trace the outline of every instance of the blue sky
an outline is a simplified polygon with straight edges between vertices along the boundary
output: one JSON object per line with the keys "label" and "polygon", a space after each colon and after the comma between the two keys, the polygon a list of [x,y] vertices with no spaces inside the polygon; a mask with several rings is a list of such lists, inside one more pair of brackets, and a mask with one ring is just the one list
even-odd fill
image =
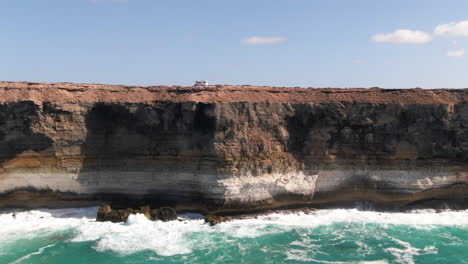
{"label": "blue sky", "polygon": [[192,85],[196,79],[205,79],[214,84],[240,84],[313,87],[373,87],[402,88],[417,87],[430,88],[443,87],[468,88],[468,0],[397,0],[387,1],[363,0],[126,0],[0,0],[0,80],[21,81],[97,83],[147,85]]}

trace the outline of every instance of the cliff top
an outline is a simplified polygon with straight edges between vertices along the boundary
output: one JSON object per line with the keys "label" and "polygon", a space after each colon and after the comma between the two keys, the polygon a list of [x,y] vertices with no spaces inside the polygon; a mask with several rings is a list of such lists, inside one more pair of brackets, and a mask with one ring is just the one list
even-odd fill
{"label": "cliff top", "polygon": [[89,84],[61,83],[2,82],[0,80],[0,102],[24,101],[29,100],[39,102],[135,102],[153,103],[157,101],[173,101],[177,102],[188,101],[211,102],[257,102],[300,103],[308,102],[313,103],[347,102],[384,103],[409,104],[427,104],[436,103],[451,104],[463,101],[468,101],[468,89],[422,89],[418,88],[410,89],[350,88],[300,88],[220,85],[214,85],[202,87],[164,86],[150,86],[146,87],[136,86]]}

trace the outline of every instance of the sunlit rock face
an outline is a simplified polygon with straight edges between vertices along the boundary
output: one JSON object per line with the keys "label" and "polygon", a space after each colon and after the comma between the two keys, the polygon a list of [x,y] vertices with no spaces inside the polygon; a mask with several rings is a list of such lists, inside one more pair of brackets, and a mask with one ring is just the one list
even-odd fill
{"label": "sunlit rock face", "polygon": [[174,87],[140,87],[70,84],[45,84],[0,82],[0,207],[59,207],[93,205],[104,201],[123,206],[145,203],[174,206],[179,209],[214,211],[240,211],[305,205],[320,206],[342,206],[364,201],[388,208],[399,208],[429,201],[465,201],[468,196],[468,89],[427,90],[415,89],[311,89],[238,86]]}

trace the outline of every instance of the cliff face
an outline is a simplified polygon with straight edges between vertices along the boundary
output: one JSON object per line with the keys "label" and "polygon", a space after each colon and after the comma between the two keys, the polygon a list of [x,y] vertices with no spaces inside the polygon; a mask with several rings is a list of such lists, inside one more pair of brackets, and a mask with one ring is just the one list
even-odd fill
{"label": "cliff face", "polygon": [[72,84],[44,84],[0,82],[0,206],[41,207],[58,207],[96,204],[104,200],[119,204],[138,202],[170,204],[182,209],[221,211],[252,209],[308,204],[320,206],[352,204],[357,201],[368,201],[387,207],[399,207],[433,200],[456,201],[465,205],[468,194],[468,89],[406,90],[384,89],[313,89],[236,86],[186,87],[138,87]]}

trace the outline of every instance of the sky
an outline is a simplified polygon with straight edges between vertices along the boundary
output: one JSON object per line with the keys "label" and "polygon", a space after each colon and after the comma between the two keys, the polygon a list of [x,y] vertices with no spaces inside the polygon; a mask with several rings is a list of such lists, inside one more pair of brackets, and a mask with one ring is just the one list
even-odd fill
{"label": "sky", "polygon": [[217,84],[316,87],[453,88],[468,88],[468,0],[462,0],[281,0],[0,0],[0,80],[11,81],[98,83],[135,85],[192,85],[195,80],[208,80],[210,84]]}

